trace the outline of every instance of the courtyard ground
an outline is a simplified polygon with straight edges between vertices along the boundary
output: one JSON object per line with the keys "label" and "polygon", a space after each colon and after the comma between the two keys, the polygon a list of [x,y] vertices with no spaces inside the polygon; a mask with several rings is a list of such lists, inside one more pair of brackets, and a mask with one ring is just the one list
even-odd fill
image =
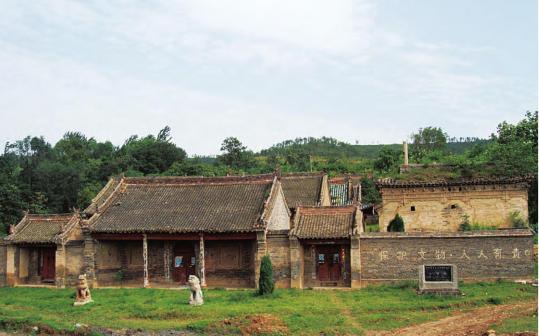
{"label": "courtyard ground", "polygon": [[[233,334],[256,335],[391,335],[480,335],[490,328],[496,329],[498,333],[537,332],[537,287],[508,282],[464,284],[460,288],[465,295],[456,297],[418,296],[412,283],[393,285],[372,286],[359,290],[350,291],[330,290],[277,290],[273,295],[266,297],[256,296],[254,290],[232,290],[214,289],[205,291],[205,305],[193,308],[187,304],[188,290],[147,289],[96,289],[91,292],[95,302],[85,306],[73,307],[74,289],[24,288],[0,288],[0,329],[28,332],[36,325],[42,333],[101,333],[106,334],[121,333],[133,335],[147,335],[157,331],[163,335]],[[83,327],[77,329],[76,324]]]}

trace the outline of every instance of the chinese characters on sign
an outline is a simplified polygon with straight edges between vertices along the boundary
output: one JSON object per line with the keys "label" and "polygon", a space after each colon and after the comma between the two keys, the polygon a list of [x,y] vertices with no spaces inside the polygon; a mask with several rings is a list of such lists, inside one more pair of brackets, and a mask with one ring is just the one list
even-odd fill
{"label": "chinese characters on sign", "polygon": [[491,250],[483,249],[463,249],[455,252],[442,249],[425,250],[425,248],[421,248],[414,252],[399,250],[393,252],[385,249],[379,251],[378,256],[378,261],[399,260],[397,261],[412,260],[433,260],[442,261],[447,259],[468,260],[476,259],[481,260],[496,259],[494,260],[509,259],[518,259],[531,256],[531,252],[529,249],[523,250],[516,248],[504,250],[500,248],[495,248]]}

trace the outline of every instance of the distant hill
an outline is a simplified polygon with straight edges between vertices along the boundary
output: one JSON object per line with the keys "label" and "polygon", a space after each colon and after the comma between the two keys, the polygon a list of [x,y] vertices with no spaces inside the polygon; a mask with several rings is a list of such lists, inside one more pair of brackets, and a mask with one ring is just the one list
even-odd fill
{"label": "distant hill", "polygon": [[[260,151],[259,155],[267,156],[278,155],[286,155],[292,152],[299,152],[315,156],[330,158],[358,158],[375,159],[382,148],[387,147],[398,151],[402,151],[402,144],[396,144],[358,145],[354,145],[332,138],[325,137],[319,138],[307,137],[309,138],[297,138],[293,140],[287,140]],[[489,140],[478,139],[474,139],[470,141],[465,141],[451,142],[447,143],[447,148],[451,153],[460,154],[477,144],[481,144],[489,142]]]}

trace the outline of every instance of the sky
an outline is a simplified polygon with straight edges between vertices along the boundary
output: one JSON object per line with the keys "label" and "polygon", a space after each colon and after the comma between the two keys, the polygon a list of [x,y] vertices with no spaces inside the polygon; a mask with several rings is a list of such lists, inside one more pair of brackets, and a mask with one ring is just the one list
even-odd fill
{"label": "sky", "polygon": [[155,134],[166,125],[170,126],[173,141],[192,155],[218,155],[221,141],[228,136],[237,136],[249,149],[260,150],[287,139],[311,136],[329,136],[354,144],[400,143],[420,127],[440,126],[451,136],[488,137],[502,120],[513,122],[523,119],[526,110],[536,110],[538,105],[538,21],[537,0],[378,0],[293,0],[95,1],[38,1],[0,0],[0,143],[13,142],[29,135],[41,135],[54,144],[66,131],[79,131],[100,141],[109,140],[118,146],[131,135]]}

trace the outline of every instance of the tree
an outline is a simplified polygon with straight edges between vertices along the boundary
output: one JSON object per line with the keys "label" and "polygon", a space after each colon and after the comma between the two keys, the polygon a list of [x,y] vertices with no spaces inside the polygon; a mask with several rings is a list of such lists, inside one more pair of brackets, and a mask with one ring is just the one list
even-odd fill
{"label": "tree", "polygon": [[167,126],[158,133],[157,139],[152,134],[140,139],[136,136],[130,137],[124,144],[120,150],[123,160],[127,165],[124,170],[133,170],[141,172],[145,175],[152,174],[159,174],[164,172],[169,169],[174,162],[183,161],[186,157],[186,153],[183,149],[178,147],[170,141],[170,128]]}
{"label": "tree", "polygon": [[259,295],[266,295],[271,294],[274,290],[274,285],[273,272],[272,263],[269,255],[266,254],[261,261],[260,269],[259,288]]}
{"label": "tree", "polygon": [[381,196],[379,191],[376,187],[374,181],[369,178],[365,177],[361,179],[361,185],[362,203],[367,204],[377,204],[381,202]]}
{"label": "tree", "polygon": [[394,150],[387,146],[384,146],[378,154],[378,155],[374,162],[374,168],[377,170],[382,172],[391,170],[394,166],[398,165],[400,158],[400,151]]}
{"label": "tree", "polygon": [[494,173],[500,175],[507,176],[530,175],[533,177],[528,191],[529,197],[528,208],[529,206],[529,223],[537,223],[538,219],[537,207],[537,196],[538,192],[537,187],[538,153],[538,111],[532,112],[528,111],[523,119],[515,125],[504,122],[500,123],[497,128],[497,134],[493,134],[491,137],[494,143],[486,149],[487,162],[494,168]]}
{"label": "tree", "polygon": [[420,128],[417,133],[413,133],[411,136],[412,143],[411,150],[411,156],[417,161],[419,161],[425,157],[429,153],[436,151],[445,151],[448,135],[441,128],[437,127],[426,127],[424,128]]}
{"label": "tree", "polygon": [[404,232],[404,222],[401,216],[397,213],[394,218],[390,222],[387,229],[388,232]]}
{"label": "tree", "polygon": [[232,168],[239,169],[244,169],[252,167],[254,163],[254,156],[252,152],[247,150],[247,147],[242,144],[240,140],[235,137],[228,137],[223,140],[220,150],[225,153],[219,156],[219,161]]}
{"label": "tree", "polygon": [[0,237],[1,237],[7,234],[9,225],[16,224],[19,220],[22,214],[22,210],[24,209],[24,203],[22,198],[22,194],[17,184],[17,167],[16,156],[12,153],[6,153],[0,157]]}

